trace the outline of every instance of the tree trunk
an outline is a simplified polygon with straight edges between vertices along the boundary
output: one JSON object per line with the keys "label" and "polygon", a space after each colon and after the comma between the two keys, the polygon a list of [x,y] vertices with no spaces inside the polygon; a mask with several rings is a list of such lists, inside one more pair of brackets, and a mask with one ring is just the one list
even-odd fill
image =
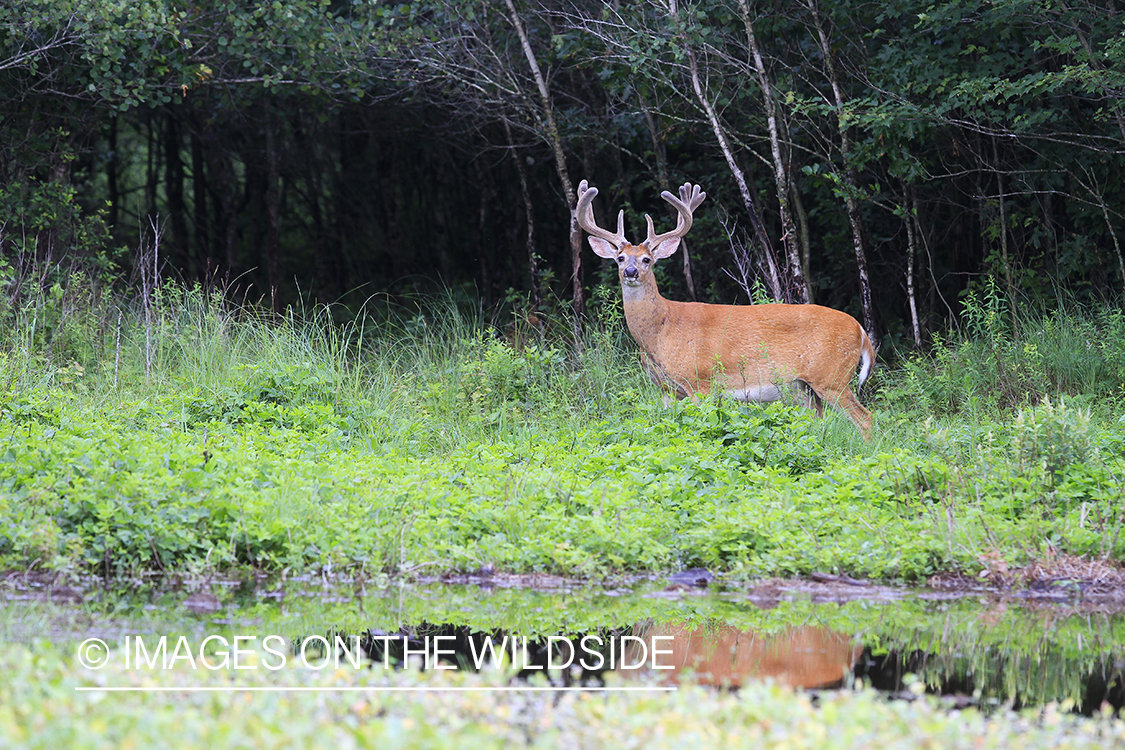
{"label": "tree trunk", "polygon": [[1108,208],[1102,195],[1098,194],[1096,197],[1109,233],[1112,240],[1119,269],[1123,283],[1125,283],[1125,259],[1116,233],[1113,226]]}
{"label": "tree trunk", "polygon": [[525,28],[512,0],[505,0],[511,22],[516,30],[538,90],[546,138],[554,156],[556,169],[569,209],[569,242],[571,257],[572,304],[575,315],[574,332],[577,340],[581,332],[581,317],[585,311],[581,260],[582,232],[577,221],[577,195],[568,173],[563,145],[554,116],[553,105],[548,88],[533,50]]}
{"label": "tree trunk", "polygon": [[846,102],[833,59],[832,52],[827,35],[820,17],[816,0],[808,0],[808,6],[814,22],[824,60],[825,71],[832,89],[837,111],[837,121],[840,137],[840,150],[844,168],[844,199],[852,235],[860,285],[863,323],[869,335],[877,346],[872,298],[865,247],[862,216],[857,198],[858,190],[858,176],[851,162],[851,151],[850,136],[843,110]]}
{"label": "tree trunk", "polygon": [[992,141],[997,182],[997,190],[999,221],[999,236],[1001,248],[1001,257],[1013,329],[1017,326],[1017,317],[1016,296],[1009,255],[1007,210],[1002,165],[1000,164],[998,147],[995,137]]}
{"label": "tree trunk", "polygon": [[181,156],[181,136],[179,123],[170,108],[164,108],[164,124],[165,182],[169,215],[172,232],[172,241],[165,251],[165,257],[170,259],[174,267],[180,267],[188,277],[194,276],[193,269],[185,268],[188,250],[188,235],[184,194],[184,166]]}
{"label": "tree trunk", "polygon": [[809,218],[804,208],[800,193],[795,182],[790,180],[792,191],[792,203],[797,231],[797,235],[801,251],[800,261],[809,296],[809,302],[815,301],[816,285],[812,282],[811,265],[811,245],[809,223]]}
{"label": "tree trunk", "polygon": [[933,311],[936,306],[932,300],[935,296],[939,299],[946,310],[948,318],[948,324],[952,327],[957,325],[957,317],[945,296],[941,291],[934,269],[934,263],[933,254],[931,253],[926,231],[923,225],[921,204],[918,200],[915,186],[911,185],[911,196],[913,204],[916,236],[925,252],[927,269],[930,280],[930,286],[928,292],[926,314],[919,317],[928,322],[923,329],[930,330],[929,321],[933,320]]}
{"label": "tree trunk", "polygon": [[216,246],[215,250],[224,266],[224,272],[229,279],[238,267],[237,248],[238,212],[235,205],[235,192],[237,188],[237,178],[231,165],[229,155],[220,143],[209,141],[203,152],[208,169],[209,179],[207,183],[210,192],[212,205],[217,207],[218,215],[216,233]]}
{"label": "tree trunk", "polygon": [[772,86],[767,73],[750,16],[747,0],[738,0],[753,62],[762,94],[770,141],[772,162],[779,208],[779,214],[782,225],[782,238],[786,252],[796,302],[807,303],[811,300],[798,242],[797,231],[792,218],[790,206],[791,187],[786,159],[783,154],[777,115],[777,106],[773,96]]}
{"label": "tree trunk", "polygon": [[515,164],[525,211],[527,231],[526,241],[528,268],[531,284],[533,313],[539,314],[542,303],[538,265],[534,234],[533,205],[531,199],[525,165],[517,153],[511,131],[509,122],[506,117],[503,122],[509,150]]}
{"label": "tree trunk", "polygon": [[312,222],[312,235],[313,265],[315,288],[321,300],[326,302],[335,298],[338,292],[335,282],[335,277],[322,204],[323,190],[321,180],[322,168],[315,143],[319,141],[315,120],[306,118],[305,112],[299,112],[292,120],[294,131],[294,140],[304,155],[305,184],[307,188],[309,211]]}
{"label": "tree trunk", "polygon": [[489,222],[489,209],[491,204],[497,201],[488,182],[484,167],[479,158],[473,160],[478,188],[478,209],[477,250],[481,284],[480,288],[485,309],[492,309],[494,300],[493,291],[495,284],[491,267],[492,248],[487,243],[487,233]]}
{"label": "tree trunk", "polygon": [[107,220],[115,236],[118,229],[120,210],[119,204],[120,200],[118,181],[118,117],[115,113],[110,119],[108,135],[108,147],[109,155],[106,162],[106,171],[108,198],[109,203]]}
{"label": "tree trunk", "polygon": [[[744,173],[735,158],[728,137],[715,109],[703,90],[700,78],[698,64],[693,50],[690,45],[683,43],[689,66],[689,72],[693,93],[697,102],[706,116],[738,188],[753,228],[755,237],[760,245],[768,268],[767,280],[773,299],[780,301],[791,301],[783,288],[778,267],[773,252],[772,244],[765,230],[760,213],[747,184]],[[679,24],[678,9],[676,0],[667,0],[669,14],[675,24]]]}
{"label": "tree trunk", "polygon": [[156,182],[158,169],[156,139],[153,126],[154,113],[150,110],[145,117],[146,131],[146,174],[145,197],[145,214],[150,216],[157,214],[156,199],[157,186]]}
{"label": "tree trunk", "polygon": [[207,276],[208,282],[214,270],[210,261],[212,246],[212,232],[211,219],[207,209],[207,188],[205,162],[202,142],[198,129],[198,118],[194,118],[191,124],[189,135],[192,173],[191,177],[193,198],[193,240],[195,261]]}
{"label": "tree trunk", "polygon": [[279,166],[272,101],[265,102],[266,112],[264,119],[265,129],[266,182],[265,189],[265,213],[266,223],[263,252],[266,267],[271,309],[275,313],[280,310],[280,300],[278,295],[280,284],[280,242],[280,183]]}
{"label": "tree trunk", "polygon": [[913,185],[908,185],[906,191],[906,214],[904,218],[908,241],[908,246],[906,282],[914,344],[917,349],[921,349],[921,332],[916,299],[915,276],[915,261],[917,254],[917,240],[915,228],[916,216],[916,204]]}
{"label": "tree trunk", "polygon": [[[655,118],[644,99],[639,97],[649,133],[656,162],[658,179],[662,188],[670,191],[674,189],[671,180],[664,147],[659,138]],[[683,261],[683,271],[689,296],[692,301],[696,301],[697,297],[692,272],[687,239],[683,238],[680,243],[680,249]]]}

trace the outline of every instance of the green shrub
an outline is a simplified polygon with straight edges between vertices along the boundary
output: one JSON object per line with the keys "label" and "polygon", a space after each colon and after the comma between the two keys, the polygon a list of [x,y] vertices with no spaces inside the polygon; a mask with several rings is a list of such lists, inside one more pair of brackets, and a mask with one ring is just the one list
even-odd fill
{"label": "green shrub", "polygon": [[518,350],[501,338],[489,338],[482,334],[470,342],[466,357],[461,364],[460,387],[461,395],[475,407],[486,410],[494,410],[506,405],[523,405],[529,407],[557,404],[560,400],[557,391],[566,387],[565,357],[558,348],[530,344]]}
{"label": "green shrub", "polygon": [[1091,411],[1067,406],[1063,399],[1056,406],[1046,396],[1040,405],[1019,412],[1014,422],[1013,441],[1018,460],[1022,466],[1039,466],[1052,475],[1057,475],[1066,467],[1091,460],[1095,451],[1091,435]]}
{"label": "green shrub", "polygon": [[672,421],[683,430],[697,434],[700,439],[719,441],[742,465],[781,467],[793,474],[801,474],[821,468],[825,460],[824,449],[811,433],[814,418],[813,411],[792,403],[776,402],[763,405],[742,403],[723,398],[703,398],[698,400],[684,399],[668,411]]}

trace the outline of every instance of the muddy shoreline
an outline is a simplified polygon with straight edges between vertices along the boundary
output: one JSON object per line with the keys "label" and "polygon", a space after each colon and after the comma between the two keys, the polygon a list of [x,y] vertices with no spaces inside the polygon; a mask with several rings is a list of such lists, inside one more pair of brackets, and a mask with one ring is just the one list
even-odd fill
{"label": "muddy shoreline", "polygon": [[864,600],[888,603],[908,597],[930,600],[982,597],[992,600],[1098,605],[1098,610],[1125,614],[1125,573],[1118,565],[1097,561],[1063,561],[1051,566],[1038,564],[977,577],[954,573],[931,576],[923,586],[866,581],[839,574],[819,573],[801,577],[737,580],[697,569],[669,574],[640,574],[591,579],[539,573],[507,573],[488,570],[427,576],[383,576],[368,578],[338,575],[289,577],[255,574],[239,578],[219,575],[203,577],[158,573],[108,581],[94,576],[76,577],[36,571],[10,571],[0,574],[0,601],[48,601],[64,604],[81,604],[90,594],[142,588],[158,591],[199,590],[212,587],[252,590],[277,590],[286,586],[342,594],[392,586],[475,586],[485,590],[514,589],[543,592],[594,591],[611,596],[638,595],[651,598],[672,599],[721,593],[741,597],[765,607],[772,601],[807,598],[815,602],[846,602]]}

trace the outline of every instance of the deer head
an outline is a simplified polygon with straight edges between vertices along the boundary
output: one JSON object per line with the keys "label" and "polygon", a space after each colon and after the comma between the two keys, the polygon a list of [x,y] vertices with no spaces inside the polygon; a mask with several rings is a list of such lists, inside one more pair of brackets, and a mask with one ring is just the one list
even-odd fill
{"label": "deer head", "polygon": [[592,202],[599,191],[583,180],[578,187],[578,200],[576,214],[579,225],[589,233],[588,241],[596,255],[617,261],[620,279],[624,287],[635,287],[644,285],[650,277],[654,263],[675,253],[692,224],[694,211],[707,196],[698,185],[685,184],[679,188],[680,199],[668,191],[662,191],[661,197],[677,209],[679,214],[676,229],[659,235],[655,234],[652,218],[646,213],[647,238],[638,245],[630,244],[624,236],[624,210],[619,211],[617,233],[613,234],[597,226],[593,215]]}

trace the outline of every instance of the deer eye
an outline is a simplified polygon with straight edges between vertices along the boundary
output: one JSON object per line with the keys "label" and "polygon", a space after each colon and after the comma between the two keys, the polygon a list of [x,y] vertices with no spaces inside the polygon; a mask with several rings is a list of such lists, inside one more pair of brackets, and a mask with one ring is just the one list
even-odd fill
{"label": "deer eye", "polygon": [[651,258],[647,257],[642,258],[642,263],[645,265],[649,265],[651,262]]}
{"label": "deer eye", "polygon": [[619,264],[624,262],[625,260],[625,256],[623,255],[619,255],[616,260]]}

